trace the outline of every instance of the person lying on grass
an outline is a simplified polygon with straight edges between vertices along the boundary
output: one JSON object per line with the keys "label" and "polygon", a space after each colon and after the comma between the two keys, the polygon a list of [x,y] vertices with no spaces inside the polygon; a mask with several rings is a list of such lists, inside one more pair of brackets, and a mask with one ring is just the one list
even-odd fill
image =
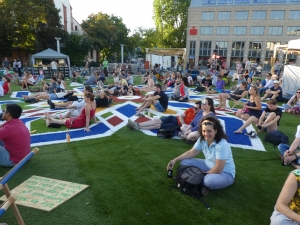
{"label": "person lying on grass", "polygon": [[[207,98],[204,99],[201,104],[201,109],[197,114],[193,120],[189,125],[182,125],[180,129],[182,131],[178,133],[178,135],[179,137],[185,140],[187,140],[187,143],[191,143],[189,144],[196,142],[199,137],[200,137],[199,128],[199,124],[202,119],[208,117],[216,117],[215,114],[214,103],[212,99],[207,97]],[[197,112],[199,110],[198,108]]]}
{"label": "person lying on grass", "polygon": [[140,130],[138,129],[147,130],[158,129],[162,129],[179,126],[178,127],[185,125],[189,125],[194,118],[196,114],[200,111],[201,105],[201,101],[199,101],[195,103],[194,107],[187,109],[184,113],[179,116],[170,116],[164,117],[160,119],[155,119],[140,123],[135,122],[129,119],[128,122],[127,126],[135,130]]}
{"label": "person lying on grass", "polygon": [[247,121],[243,124],[244,125],[237,130],[233,132],[236,134],[241,134],[243,130],[253,122],[254,123],[258,123],[259,119],[261,116],[262,112],[262,108],[260,96],[258,94],[257,87],[255,86],[251,86],[249,90],[250,97],[248,102],[244,104],[243,108],[247,110],[248,111],[241,112],[237,112],[236,115],[237,117],[243,119],[241,120]]}
{"label": "person lying on grass", "polygon": [[[205,188],[212,189],[220,189],[225,188],[233,184],[235,179],[235,166],[231,149],[227,141],[227,137],[224,132],[223,128],[217,118],[213,117],[206,117],[201,120],[199,124],[199,132],[200,136],[197,141],[194,145],[190,150],[175,158],[171,160],[169,164],[167,165],[167,169],[170,168],[170,163],[172,163],[173,168],[177,161],[182,165],[193,166],[197,167],[207,174],[203,177],[203,184]],[[204,155],[204,159],[194,158],[202,151]]]}
{"label": "person lying on grass", "polygon": [[298,149],[298,147],[300,144],[300,125],[298,125],[297,128],[296,135],[295,133],[295,138],[293,142],[290,146],[286,144],[282,143],[278,145],[278,151],[279,149],[281,159],[287,164],[290,164],[297,169],[300,169],[300,153]]}
{"label": "person lying on grass", "polygon": [[226,100],[231,98],[232,99],[236,100],[236,101],[247,94],[247,84],[246,82],[242,82],[240,86],[232,93],[231,94],[227,93],[219,93],[218,98],[219,96],[219,107],[217,107],[225,110],[226,108]]}
{"label": "person lying on grass", "polygon": [[143,104],[139,107],[135,109],[137,112],[136,116],[143,116],[142,112],[147,108],[151,106],[152,105],[154,105],[155,109],[159,112],[165,112],[168,107],[168,97],[161,89],[161,85],[159,84],[155,84],[154,87],[154,91],[155,91],[153,95],[151,94],[148,95],[143,98]]}
{"label": "person lying on grass", "polygon": [[299,205],[300,197],[300,170],[296,169],[290,173],[280,193],[275,206],[272,214],[270,218],[271,222],[270,225],[299,225],[300,223],[300,217],[299,213],[300,209]]}
{"label": "person lying on grass", "polygon": [[89,127],[92,116],[93,118],[95,123],[97,124],[99,123],[96,118],[95,114],[96,110],[96,104],[94,100],[94,95],[91,93],[85,93],[84,96],[85,105],[80,114],[80,115],[74,118],[64,119],[61,120],[55,119],[49,114],[45,112],[46,120],[46,126],[48,127],[51,123],[63,125],[69,128],[74,128],[72,129],[79,128],[83,128],[84,126],[84,131],[90,132],[91,131]]}

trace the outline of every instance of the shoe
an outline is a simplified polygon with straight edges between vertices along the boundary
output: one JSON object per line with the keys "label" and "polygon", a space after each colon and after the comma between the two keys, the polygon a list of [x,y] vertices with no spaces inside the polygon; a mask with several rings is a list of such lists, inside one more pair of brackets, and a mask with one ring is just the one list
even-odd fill
{"label": "shoe", "polygon": [[135,130],[139,130],[139,126],[138,123],[133,121],[129,119],[128,122],[129,126],[133,128]]}
{"label": "shoe", "polygon": [[129,122],[125,125],[129,128],[132,129],[134,129],[130,126]]}
{"label": "shoe", "polygon": [[249,131],[251,132],[245,133],[246,136],[250,136],[254,133],[256,132],[253,131]]}
{"label": "shoe", "polygon": [[113,100],[112,98],[108,100],[108,106],[110,106],[112,104]]}
{"label": "shoe", "polygon": [[54,103],[50,101],[50,109],[55,109],[55,104]]}
{"label": "shoe", "polygon": [[261,131],[262,130],[262,126],[257,126],[258,130]]}
{"label": "shoe", "polygon": [[50,99],[47,100],[48,105],[50,105]]}
{"label": "shoe", "polygon": [[142,113],[136,113],[135,116],[142,117],[146,116]]}

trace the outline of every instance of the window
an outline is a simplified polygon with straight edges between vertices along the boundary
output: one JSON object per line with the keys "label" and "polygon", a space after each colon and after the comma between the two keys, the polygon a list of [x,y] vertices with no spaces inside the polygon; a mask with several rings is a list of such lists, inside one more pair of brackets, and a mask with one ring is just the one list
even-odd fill
{"label": "window", "polygon": [[193,56],[195,57],[195,51],[196,41],[190,41],[190,57]]}
{"label": "window", "polygon": [[262,46],[262,42],[249,42],[249,50],[248,57],[251,58],[260,58]]}
{"label": "window", "polygon": [[300,35],[300,25],[299,27],[295,26],[292,27],[292,26],[288,27],[287,28],[287,35]]}
{"label": "window", "polygon": [[232,4],[233,2],[233,0],[219,0],[219,4]]}
{"label": "window", "polygon": [[271,3],[286,3],[286,0],[271,0]]}
{"label": "window", "polygon": [[291,10],[290,13],[289,19],[293,20],[297,20],[300,19],[300,11],[298,10]]}
{"label": "window", "polygon": [[232,57],[243,57],[244,48],[245,42],[232,42]]}
{"label": "window", "polygon": [[238,4],[245,3],[250,3],[250,0],[236,0],[235,2]]}
{"label": "window", "polygon": [[199,57],[200,56],[210,56],[211,54],[211,43],[213,42],[209,41],[200,41]]}
{"label": "window", "polygon": [[254,26],[250,28],[252,29],[251,30],[250,34],[253,35],[264,35],[264,27]]}
{"label": "window", "polygon": [[222,57],[227,57],[228,42],[218,42],[217,40],[215,48],[217,55],[221,56]]}
{"label": "window", "polygon": [[231,14],[231,12],[218,12],[218,20],[230,20]]}
{"label": "window", "polygon": [[203,35],[212,35],[213,33],[213,27],[211,26],[204,26],[200,28],[200,34]]}
{"label": "window", "polygon": [[217,34],[220,35],[228,35],[229,33],[230,27],[228,26],[218,26],[217,29]]}
{"label": "window", "polygon": [[280,27],[270,26],[269,29],[269,35],[282,35],[282,27]]}
{"label": "window", "polygon": [[235,26],[234,29],[234,35],[246,35],[247,27],[245,26]]}
{"label": "window", "polygon": [[235,14],[235,20],[247,20],[248,18],[248,11],[236,11]]}
{"label": "window", "polygon": [[272,10],[270,15],[270,19],[275,20],[280,20],[284,19],[285,15],[285,11],[273,10]]}
{"label": "window", "polygon": [[214,0],[203,0],[202,3],[204,5],[209,5],[216,4],[216,1]]}
{"label": "window", "polygon": [[253,0],[253,3],[267,3],[269,1],[267,0]]}
{"label": "window", "polygon": [[254,20],[265,20],[266,18],[266,11],[253,11],[252,18]]}
{"label": "window", "polygon": [[202,12],[202,20],[214,20],[214,12]]}
{"label": "window", "polygon": [[290,0],[290,2],[300,2],[300,0]]}

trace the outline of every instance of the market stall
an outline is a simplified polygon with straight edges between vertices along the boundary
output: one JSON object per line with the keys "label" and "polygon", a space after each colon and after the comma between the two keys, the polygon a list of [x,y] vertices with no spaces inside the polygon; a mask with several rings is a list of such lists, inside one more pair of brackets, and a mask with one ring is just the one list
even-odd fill
{"label": "market stall", "polygon": [[43,59],[48,59],[48,61],[52,59],[53,59],[57,60],[59,65],[57,70],[63,73],[65,77],[70,77],[70,61],[69,56],[63,54],[48,48],[48,49],[33,55],[32,54],[33,71],[35,75],[39,75],[39,70],[43,70],[46,78],[50,78],[53,73],[52,69],[51,69],[50,65],[46,64],[43,64]]}

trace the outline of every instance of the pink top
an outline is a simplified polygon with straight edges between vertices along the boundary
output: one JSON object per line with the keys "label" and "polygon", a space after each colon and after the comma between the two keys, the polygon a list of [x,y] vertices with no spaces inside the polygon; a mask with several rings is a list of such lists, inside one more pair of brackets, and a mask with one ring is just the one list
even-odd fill
{"label": "pink top", "polygon": [[30,151],[30,134],[28,129],[23,122],[19,119],[14,119],[7,122],[2,125],[2,128],[0,128],[0,140],[2,140],[4,144],[5,149],[9,152],[10,156],[10,160],[15,164],[16,164],[22,160]]}

